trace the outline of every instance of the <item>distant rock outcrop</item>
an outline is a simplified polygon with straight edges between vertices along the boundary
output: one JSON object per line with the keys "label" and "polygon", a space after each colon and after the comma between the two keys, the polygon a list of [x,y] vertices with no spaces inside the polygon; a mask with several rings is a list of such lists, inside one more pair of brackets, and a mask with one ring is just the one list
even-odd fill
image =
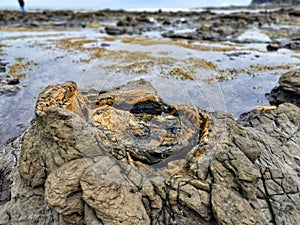
{"label": "distant rock outcrop", "polygon": [[0,149],[0,224],[46,225],[63,224],[113,225],[118,224],[201,224],[208,225],[219,224],[223,225],[236,224],[289,224],[296,225],[300,220],[300,200],[299,196],[300,184],[300,152],[299,148],[300,140],[299,124],[300,118],[300,108],[290,103],[257,109],[243,115],[237,123],[229,114],[222,112],[208,112],[190,105],[168,105],[159,96],[150,83],[144,80],[139,80],[106,92],[91,90],[79,91],[73,82],[50,86],[40,94],[36,108],[36,119],[22,137]]}
{"label": "distant rock outcrop", "polygon": [[300,0],[252,0],[251,5],[259,5],[263,4],[270,5],[300,5]]}

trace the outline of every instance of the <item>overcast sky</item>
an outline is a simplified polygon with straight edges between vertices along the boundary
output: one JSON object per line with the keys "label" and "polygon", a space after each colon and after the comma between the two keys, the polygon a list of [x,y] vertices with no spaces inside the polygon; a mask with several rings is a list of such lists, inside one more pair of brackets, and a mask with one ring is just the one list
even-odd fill
{"label": "overcast sky", "polygon": [[[81,0],[49,0],[51,1],[43,0],[25,0],[25,4],[26,8],[49,8],[56,9],[61,8],[80,9],[78,8],[87,9],[99,9],[110,8],[117,9],[124,8],[128,9],[133,8],[187,8],[198,7],[213,6],[236,5],[245,5],[250,4],[251,0],[192,0],[149,0],[145,1],[133,0],[89,0],[85,1]],[[0,0],[0,8],[18,8],[18,0]]]}

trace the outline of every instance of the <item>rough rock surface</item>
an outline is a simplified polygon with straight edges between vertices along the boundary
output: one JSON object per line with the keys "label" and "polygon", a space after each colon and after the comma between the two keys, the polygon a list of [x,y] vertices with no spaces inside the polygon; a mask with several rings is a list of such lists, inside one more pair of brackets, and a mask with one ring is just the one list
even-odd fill
{"label": "rough rock surface", "polygon": [[287,103],[279,106],[257,109],[243,115],[238,124],[229,114],[222,112],[206,112],[190,105],[167,105],[158,95],[149,82],[143,80],[139,80],[106,92],[86,91],[79,91],[73,82],[50,86],[40,94],[36,108],[36,119],[23,136],[1,149],[0,180],[0,224],[159,224],[296,224],[300,219],[299,195],[300,183],[299,133],[300,107]]}
{"label": "rough rock surface", "polygon": [[268,93],[267,96],[269,100],[272,105],[278,105],[285,102],[289,102],[294,104],[300,107],[300,70],[296,70],[285,73],[281,76],[279,80],[279,86],[274,88],[269,95]]}
{"label": "rough rock surface", "polygon": [[260,168],[261,178],[256,193],[260,207],[264,212],[268,212],[263,215],[264,219],[275,224],[297,224],[300,220],[300,197],[299,193],[300,187],[300,147],[300,108],[295,105],[288,103],[284,103],[275,108],[271,107],[259,109],[242,115],[239,123],[244,126],[249,128],[248,133],[250,138],[255,141],[256,147],[261,153],[260,158],[256,161],[256,165]]}

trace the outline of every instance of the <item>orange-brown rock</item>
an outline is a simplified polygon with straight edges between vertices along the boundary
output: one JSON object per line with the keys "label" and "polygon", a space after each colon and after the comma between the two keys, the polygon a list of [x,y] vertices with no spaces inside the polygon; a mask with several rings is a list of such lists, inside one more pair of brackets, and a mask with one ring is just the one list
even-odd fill
{"label": "orange-brown rock", "polygon": [[[73,82],[50,86],[40,94],[36,109],[36,118],[32,125],[14,145],[1,148],[1,153],[4,157],[4,168],[14,180],[6,176],[0,176],[2,182],[14,188],[2,190],[4,198],[0,199],[4,206],[0,206],[0,223],[6,224],[26,218],[26,213],[19,216],[13,212],[20,210],[24,204],[34,204],[33,215],[37,215],[40,224],[170,224],[202,224],[206,225],[221,224],[272,224],[287,221],[291,224],[297,224],[299,208],[299,179],[297,175],[297,153],[299,153],[299,132],[296,124],[299,120],[299,107],[289,104],[254,110],[242,117],[239,126],[229,114],[222,112],[207,112],[191,105],[169,105],[164,102],[150,83],[144,80],[138,80],[106,92],[80,91]],[[9,168],[16,160],[15,153],[19,154],[18,170]],[[289,157],[289,167],[282,161],[283,157]],[[34,224],[31,218],[27,224]],[[270,151],[276,153],[270,157]],[[296,156],[291,159],[288,155]]]}

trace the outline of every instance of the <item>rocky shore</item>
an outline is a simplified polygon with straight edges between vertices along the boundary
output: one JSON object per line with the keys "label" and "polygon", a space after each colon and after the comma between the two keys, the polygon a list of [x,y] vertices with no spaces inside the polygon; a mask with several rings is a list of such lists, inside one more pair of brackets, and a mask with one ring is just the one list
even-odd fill
{"label": "rocky shore", "polygon": [[271,5],[300,5],[300,1],[298,0],[252,0],[251,5],[260,5],[264,4]]}
{"label": "rocky shore", "polygon": [[[120,224],[291,224],[297,225],[300,218],[299,192],[300,188],[300,160],[299,155],[300,134],[299,130],[300,110],[299,106],[281,101],[275,106],[262,107],[243,114],[237,122],[229,114],[221,111],[209,112],[190,105],[169,105],[162,100],[150,83],[144,80],[138,80],[108,91],[102,92],[91,89],[79,90],[73,81],[47,87],[39,96],[36,107],[36,119],[23,135],[0,149],[1,158],[0,171],[0,224]],[[295,89],[298,95],[299,71],[282,75],[278,90]]]}
{"label": "rocky shore", "polygon": [[[289,224],[298,225],[300,218],[300,73],[299,66],[300,30],[300,9],[295,6],[279,6],[265,5],[266,1],[253,1],[251,6],[242,10],[238,7],[170,12],[159,10],[152,12],[140,12],[103,10],[94,12],[37,10],[24,13],[0,9],[0,57],[0,225],[73,225],[157,224],[250,225],[254,224],[269,225]],[[271,89],[279,77],[278,86]]]}
{"label": "rocky shore", "polygon": [[[0,10],[0,26],[4,28],[6,27],[10,29],[20,27],[30,29],[43,29],[80,28],[95,27],[101,24],[105,27],[99,31],[104,32],[110,35],[137,35],[146,34],[150,32],[158,32],[163,37],[178,39],[220,41],[229,41],[239,43],[253,43],[257,42],[268,43],[277,43],[277,48],[282,48],[299,49],[299,33],[293,33],[292,36],[284,38],[278,37],[279,32],[275,29],[271,32],[267,26],[271,24],[297,24],[299,20],[300,10],[296,7],[287,6],[280,8],[273,8],[273,6],[266,6],[259,8],[258,6],[248,7],[249,12],[240,11],[238,7],[224,8],[224,13],[215,13],[213,8],[209,8],[201,11],[185,11],[171,12],[159,10],[154,12],[139,12],[119,10],[103,10],[94,12],[57,11],[51,11],[47,10],[41,11],[33,11],[25,14],[17,11],[4,10]],[[264,39],[254,37],[242,39],[238,37],[247,30],[254,27],[258,27],[266,32],[270,32],[270,39],[262,40]],[[230,13],[226,13],[227,10],[236,10],[236,12]],[[184,32],[177,32],[177,30],[187,30]]]}

